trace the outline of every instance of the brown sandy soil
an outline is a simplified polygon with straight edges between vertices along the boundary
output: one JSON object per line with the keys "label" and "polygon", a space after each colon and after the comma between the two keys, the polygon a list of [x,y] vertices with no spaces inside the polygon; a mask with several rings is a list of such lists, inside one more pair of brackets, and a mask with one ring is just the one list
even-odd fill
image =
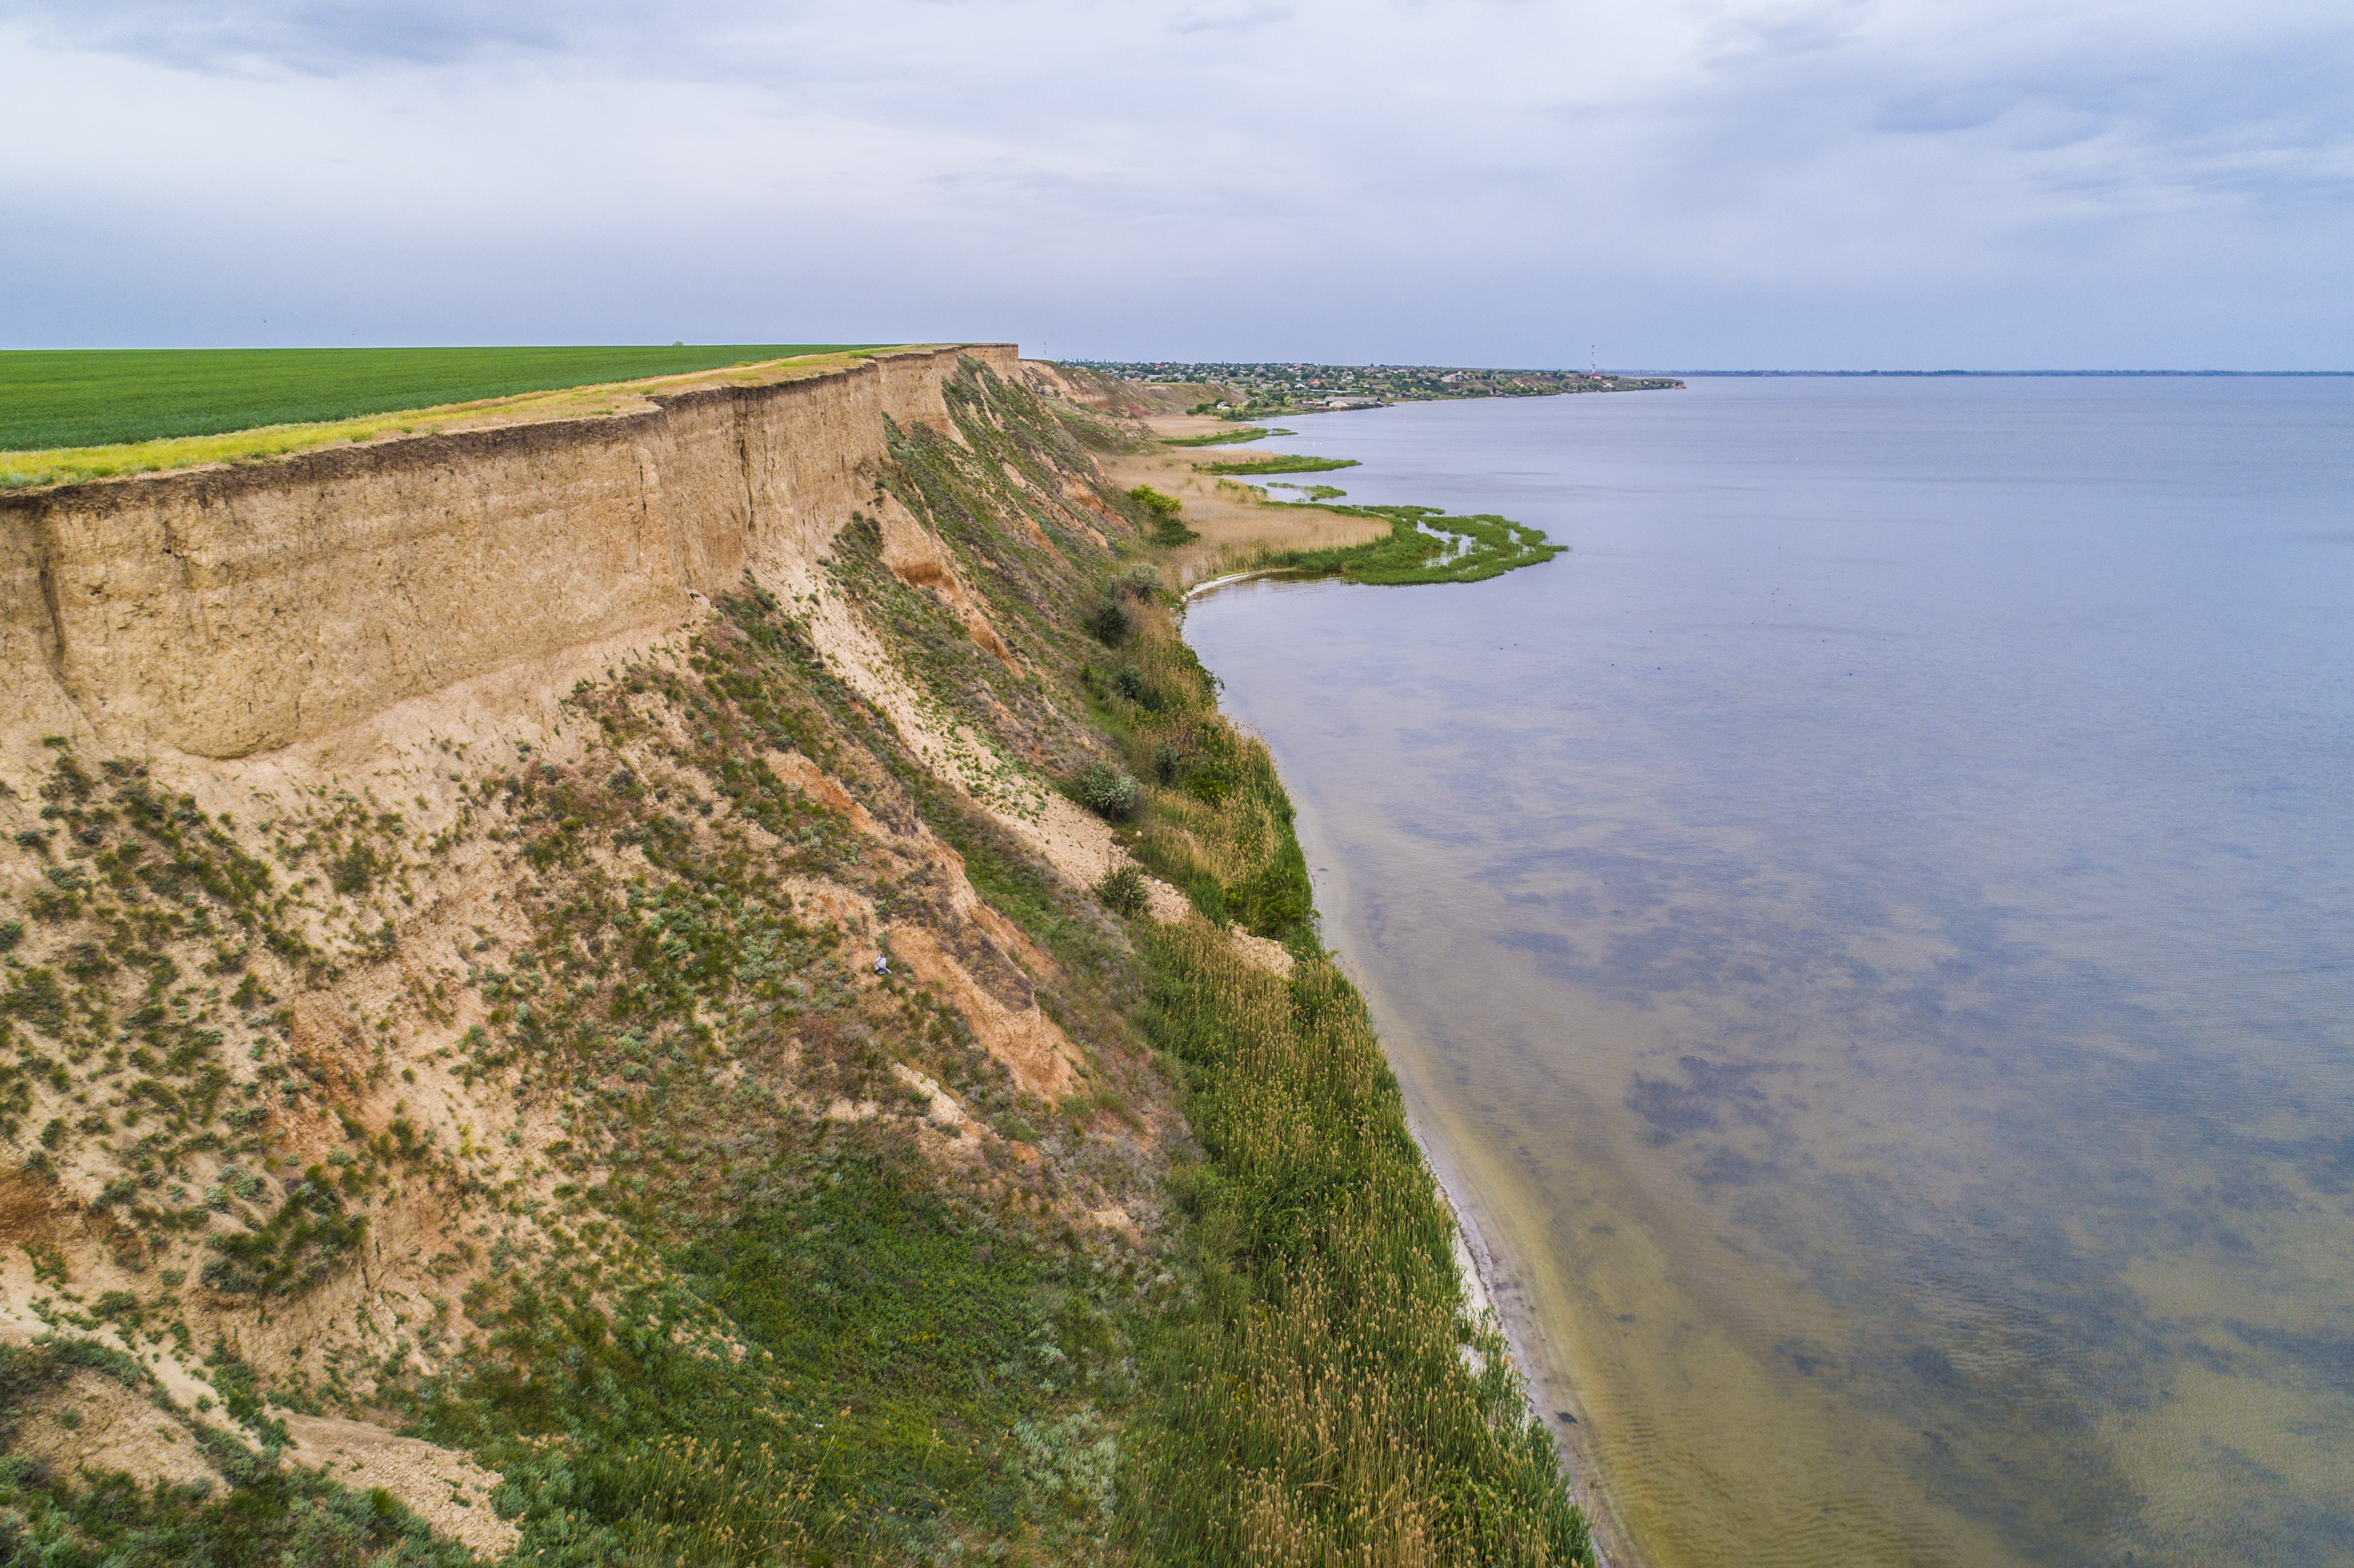
{"label": "brown sandy soil", "polygon": [[[519,1528],[496,1517],[488,1498],[504,1478],[451,1450],[363,1423],[274,1410],[293,1440],[284,1457],[364,1491],[382,1488],[437,1531],[488,1559],[504,1555],[519,1540]],[[81,1369],[22,1411],[8,1453],[63,1473],[126,1473],[142,1480],[181,1485],[220,1481],[219,1474],[185,1424],[194,1418],[159,1405],[114,1378]],[[172,1381],[200,1388],[175,1364]]]}
{"label": "brown sandy soil", "polygon": [[23,1410],[9,1452],[12,1457],[34,1460],[51,1469],[69,1475],[84,1470],[96,1474],[121,1472],[177,1485],[218,1481],[219,1477],[202,1449],[172,1416],[113,1378],[87,1369],[77,1372]]}
{"label": "brown sandy soil", "polygon": [[[837,595],[813,605],[808,620],[814,642],[844,681],[888,716],[902,737],[938,778],[961,792],[1074,883],[1087,887],[1129,858],[1108,825],[1052,789],[927,695],[896,664],[874,634]],[[1148,875],[1147,889],[1155,919],[1184,919],[1192,906],[1175,888]],[[1199,555],[1213,542],[1206,535],[1185,553]],[[1258,542],[1232,528],[1228,532],[1246,545]],[[1213,566],[1218,557],[1212,552],[1202,558]]]}
{"label": "brown sandy soil", "polygon": [[922,927],[908,927],[891,933],[893,950],[921,981],[953,1000],[966,1016],[975,1036],[990,1054],[1006,1065],[1015,1083],[1023,1090],[1052,1101],[1062,1098],[1080,1086],[1076,1052],[1060,1028],[1032,1001],[1016,1007],[999,996],[970,973],[933,931]]}
{"label": "brown sandy soil", "polygon": [[884,565],[910,588],[933,590],[964,626],[976,643],[1010,666],[1015,662],[1002,637],[989,619],[981,598],[963,579],[945,546],[909,514],[896,497],[886,494],[873,508],[882,534]]}
{"label": "brown sandy soil", "polygon": [[452,1451],[359,1422],[288,1413],[281,1415],[296,1446],[288,1456],[361,1491],[384,1489],[443,1536],[459,1541],[480,1556],[493,1560],[510,1552],[520,1538],[519,1527],[496,1516],[488,1498],[504,1478]]}
{"label": "brown sandy soil", "polygon": [[[1051,969],[1053,962],[1013,927],[983,903],[966,878],[961,857],[918,822],[913,834],[894,833],[804,755],[769,753],[769,765],[780,779],[849,815],[853,827],[906,863],[928,863],[946,883],[949,908],[979,930],[950,934],[958,948],[921,925],[895,925],[888,935],[891,952],[923,982],[937,988],[959,1005],[985,1050],[1005,1065],[1021,1088],[1048,1099],[1060,1099],[1080,1087],[1084,1055],[1023,988],[991,987],[970,970],[966,960],[991,948],[1030,977]],[[874,919],[873,905],[846,889],[827,885],[835,919],[865,927]]]}
{"label": "brown sandy soil", "polygon": [[1278,943],[1236,927],[1229,931],[1229,938],[1239,955],[1253,966],[1288,978],[1294,969],[1294,960],[1290,952]]}
{"label": "brown sandy soil", "polygon": [[[1347,516],[1322,508],[1268,503],[1259,490],[1245,482],[1196,472],[1195,463],[1225,460],[1225,454],[1207,457],[1200,448],[1104,458],[1101,464],[1123,489],[1144,483],[1180,498],[1186,524],[1202,537],[1170,553],[1169,568],[1180,589],[1214,577],[1245,560],[1264,545],[1288,548],[1322,548],[1357,545],[1387,535],[1390,524],[1382,519]],[[1177,419],[1159,423],[1217,426],[1218,421]]]}

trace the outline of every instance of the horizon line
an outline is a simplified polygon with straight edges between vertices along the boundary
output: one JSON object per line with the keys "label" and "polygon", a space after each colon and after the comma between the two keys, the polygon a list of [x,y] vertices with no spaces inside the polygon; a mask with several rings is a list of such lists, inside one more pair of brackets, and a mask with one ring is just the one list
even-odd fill
{"label": "horizon line", "polygon": [[1434,362],[1190,359],[1178,357],[1119,358],[1092,356],[1055,358],[1052,362],[1087,366],[1115,366],[1208,369],[1223,366],[1383,370],[1479,369],[1536,374],[1621,376],[1755,376],[2056,377],[2153,376],[2158,377],[2354,377],[2354,368],[2332,369],[2122,368],[2008,368],[1988,369],[1692,368],[1621,367],[1597,372],[1577,371],[1574,366],[1491,366]]}
{"label": "horizon line", "polygon": [[1609,374],[1652,376],[1743,377],[1787,376],[2016,377],[2354,377],[2354,369],[2298,370],[2285,369],[2114,369],[2088,368],[2057,369],[1628,369]]}

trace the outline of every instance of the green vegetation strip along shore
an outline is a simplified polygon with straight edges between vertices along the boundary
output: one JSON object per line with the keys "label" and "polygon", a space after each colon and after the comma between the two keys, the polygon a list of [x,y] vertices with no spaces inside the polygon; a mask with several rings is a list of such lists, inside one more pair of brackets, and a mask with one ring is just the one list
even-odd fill
{"label": "green vegetation strip along shore", "polygon": [[[943,391],[956,430],[896,429],[876,481],[949,551],[1016,659],[984,651],[942,599],[887,568],[875,520],[857,515],[833,543],[829,583],[979,748],[1024,757],[1105,813],[1140,862],[1186,893],[1199,915],[1173,927],[1145,916],[1127,884],[1076,889],[931,771],[824,658],[799,610],[748,582],[683,645],[580,682],[564,707],[578,747],[541,756],[440,744],[457,800],[412,822],[398,801],[321,785],[258,822],[212,815],[132,759],[57,752],[39,807],[7,801],[29,875],[0,916],[0,1134],[31,1140],[21,1180],[44,1191],[65,1161],[119,1171],[94,1207],[108,1249],[141,1286],[83,1301],[60,1254],[41,1254],[56,1357],[99,1356],[80,1333],[203,1345],[232,1313],[283,1313],[352,1271],[407,1203],[446,1214],[451,1298],[421,1302],[366,1354],[248,1367],[222,1344],[207,1365],[233,1424],[209,1437],[225,1486],[146,1489],[0,1458],[0,1552],[66,1568],[450,1563],[393,1501],[288,1470],[264,1404],[384,1420],[496,1467],[520,1562],[741,1568],[829,1563],[1563,1564],[1590,1562],[1585,1529],[1491,1323],[1469,1315],[1449,1224],[1359,998],[1321,948],[1292,814],[1267,748],[1216,712],[1214,682],[1178,636],[1146,536],[1162,520],[1094,467],[1101,427],[970,362]],[[322,1055],[295,1031],[295,1006],[339,1009],[393,972],[417,975],[431,1069],[562,1136],[529,1150],[459,1143],[370,1107],[403,1093],[408,1024],[387,1011],[371,1049]],[[993,991],[1027,997],[1069,1038],[1086,1075],[1059,1100],[1023,1089],[949,995],[867,957],[904,934],[951,943]],[[938,863],[907,851],[928,832],[956,852],[963,876],[1045,957],[1018,968],[961,916]],[[513,921],[450,953],[403,912],[447,895],[459,866]],[[938,1084],[970,1121],[951,1155],[908,1071]],[[34,1086],[89,1096],[88,1116],[33,1127]],[[1226,927],[1284,942],[1288,977],[1245,963]],[[0,1404],[57,1380],[56,1364],[5,1361]],[[294,1179],[293,1127],[316,1128],[332,1147]],[[857,809],[790,785],[800,766],[821,768]]]}
{"label": "green vegetation strip along shore", "polygon": [[1542,530],[1493,514],[1448,515],[1439,509],[1402,505],[1330,507],[1341,514],[1387,518],[1393,525],[1390,536],[1357,546],[1317,550],[1264,550],[1248,568],[1302,577],[1339,577],[1352,581],[1382,585],[1477,582],[1552,559],[1569,547],[1550,543]]}
{"label": "green vegetation strip along shore", "polygon": [[[1140,1339],[1149,1398],[1131,1423],[1122,1458],[1123,1527],[1140,1562],[1174,1565],[1406,1562],[1530,1565],[1589,1562],[1585,1522],[1565,1496],[1551,1439],[1534,1420],[1493,1324],[1471,1319],[1453,1256],[1452,1222],[1406,1126],[1400,1096],[1362,1001],[1317,941],[1311,890],[1287,798],[1265,745],[1237,733],[1216,710],[1214,681],[1176,633],[1164,593],[1145,587],[1137,604],[1090,623],[1118,667],[1084,672],[1096,715],[1140,779],[1133,850],[1148,867],[1187,893],[1204,920],[1176,926],[1131,922],[1149,993],[1139,1016],[1157,1046],[1182,1070],[1182,1107],[1204,1158],[1172,1171],[1168,1186],[1188,1218],[1191,1291]],[[1294,960],[1288,979],[1252,965],[1218,931],[1226,925],[1285,941]],[[1116,580],[1124,605],[1150,575],[1133,570]]]}
{"label": "green vegetation strip along shore", "polygon": [[741,364],[874,345],[766,344],[761,345],[104,350],[22,350],[0,352],[0,452],[117,444],[438,407],[531,392],[702,371]]}
{"label": "green vegetation strip along shore", "polygon": [[1144,944],[1153,978],[1150,1022],[1157,1039],[1187,1067],[1186,1111],[1211,1160],[1180,1178],[1179,1195],[1195,1215],[1198,1303],[1147,1340],[1147,1361],[1156,1394],[1127,1454],[1131,1519],[1143,1562],[1243,1565],[1395,1561],[1528,1565],[1581,1563],[1588,1553],[1585,1521],[1564,1499],[1552,1441],[1534,1421],[1493,1324],[1469,1322],[1452,1254],[1452,1224],[1406,1127],[1398,1090],[1356,993],[1325,958],[1305,955],[1288,980],[1249,965],[1204,925],[1155,930]]}

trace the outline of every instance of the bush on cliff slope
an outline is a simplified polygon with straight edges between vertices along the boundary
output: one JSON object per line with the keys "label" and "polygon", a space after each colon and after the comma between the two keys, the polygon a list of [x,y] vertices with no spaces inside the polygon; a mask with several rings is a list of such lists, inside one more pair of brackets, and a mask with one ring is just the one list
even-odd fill
{"label": "bush on cliff slope", "polygon": [[1136,778],[1100,759],[1089,763],[1072,781],[1071,793],[1078,803],[1109,821],[1125,820],[1136,808],[1140,787]]}

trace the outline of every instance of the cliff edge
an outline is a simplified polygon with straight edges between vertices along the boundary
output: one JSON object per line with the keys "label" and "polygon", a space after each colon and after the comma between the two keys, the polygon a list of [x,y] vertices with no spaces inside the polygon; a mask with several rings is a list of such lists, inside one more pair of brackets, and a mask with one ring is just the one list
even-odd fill
{"label": "cliff edge", "polygon": [[673,629],[689,615],[692,597],[730,590],[750,567],[805,576],[861,496],[859,475],[883,461],[885,422],[948,424],[939,382],[966,356],[1011,375],[1017,351],[1002,344],[882,355],[822,377],[653,398],[655,411],[413,438],[244,465],[98,482],[0,498],[0,698],[46,733],[81,734],[107,746],[164,747],[203,758],[237,758],[285,747],[499,667],[630,630]]}

